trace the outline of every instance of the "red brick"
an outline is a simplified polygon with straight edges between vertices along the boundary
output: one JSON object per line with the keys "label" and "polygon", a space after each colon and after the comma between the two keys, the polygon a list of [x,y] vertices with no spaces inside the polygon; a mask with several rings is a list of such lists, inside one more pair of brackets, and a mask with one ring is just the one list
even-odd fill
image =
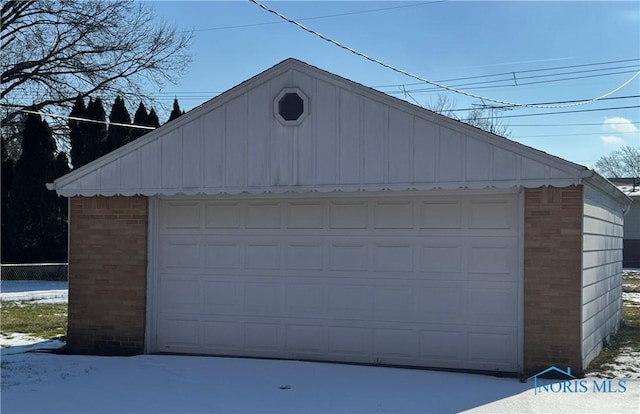
{"label": "red brick", "polygon": [[582,185],[563,188],[548,187],[525,190],[524,281],[524,369],[527,374],[537,372],[552,365],[570,366],[576,374],[582,373],[581,348],[581,323],[582,209]]}
{"label": "red brick", "polygon": [[69,255],[69,324],[67,338],[67,349],[73,353],[96,354],[134,354],[143,352],[146,302],[146,275],[147,223],[148,206],[146,197],[117,197],[71,197],[69,227],[70,236]]}

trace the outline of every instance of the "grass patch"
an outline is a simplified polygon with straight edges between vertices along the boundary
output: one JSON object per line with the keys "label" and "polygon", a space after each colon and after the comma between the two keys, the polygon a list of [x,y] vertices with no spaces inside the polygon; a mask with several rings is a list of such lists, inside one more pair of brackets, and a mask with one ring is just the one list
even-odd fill
{"label": "grass patch", "polygon": [[623,305],[623,321],[617,333],[602,351],[589,365],[587,372],[601,372],[606,373],[620,353],[622,348],[640,349],[640,307],[636,306],[630,306],[625,302]]}
{"label": "grass patch", "polygon": [[627,278],[623,279],[623,292],[630,292],[628,293],[636,292],[640,292],[640,278]]}
{"label": "grass patch", "polygon": [[45,339],[52,339],[67,335],[67,320],[68,304],[19,304],[3,301],[1,304],[1,315],[0,332],[8,336],[13,333],[21,333]]}

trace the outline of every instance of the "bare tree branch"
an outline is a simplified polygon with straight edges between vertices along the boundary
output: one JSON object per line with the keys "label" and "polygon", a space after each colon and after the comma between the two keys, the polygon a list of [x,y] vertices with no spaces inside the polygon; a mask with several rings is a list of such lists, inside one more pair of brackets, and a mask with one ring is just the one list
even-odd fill
{"label": "bare tree branch", "polygon": [[439,94],[435,102],[431,101],[427,104],[427,108],[435,112],[471,125],[486,131],[505,137],[509,137],[511,133],[508,125],[504,123],[497,114],[495,109],[488,109],[484,107],[479,107],[468,111],[466,117],[460,117],[454,111],[456,107],[456,103],[455,99],[450,99],[448,95]]}
{"label": "bare tree branch", "polygon": [[1,0],[0,17],[3,24],[0,33],[2,58],[0,66],[1,103],[0,118],[4,127],[18,118],[21,110],[28,108],[46,109],[68,108],[78,94],[85,96],[101,93],[107,99],[115,95],[145,99],[143,91],[175,80],[183,74],[191,60],[188,50],[192,37],[191,32],[178,32],[175,28],[155,19],[148,3],[125,0],[41,0],[19,1]]}
{"label": "bare tree branch", "polygon": [[604,156],[597,161],[595,165],[595,170],[607,178],[640,178],[640,147],[625,146],[609,154]]}

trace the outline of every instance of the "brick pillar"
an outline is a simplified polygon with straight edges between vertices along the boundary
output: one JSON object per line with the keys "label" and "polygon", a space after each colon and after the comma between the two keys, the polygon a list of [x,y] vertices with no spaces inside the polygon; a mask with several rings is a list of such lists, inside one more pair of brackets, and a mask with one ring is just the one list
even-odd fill
{"label": "brick pillar", "polygon": [[70,199],[69,222],[69,319],[67,339],[67,350],[72,353],[111,355],[129,355],[142,353],[144,344],[146,298],[147,230],[148,205],[145,197],[117,197],[74,197]]}
{"label": "brick pillar", "polygon": [[524,370],[527,375],[535,373],[554,364],[564,370],[568,365],[576,375],[582,373],[581,342],[582,230],[583,203],[582,185],[563,188],[549,187],[525,190],[524,235]]}

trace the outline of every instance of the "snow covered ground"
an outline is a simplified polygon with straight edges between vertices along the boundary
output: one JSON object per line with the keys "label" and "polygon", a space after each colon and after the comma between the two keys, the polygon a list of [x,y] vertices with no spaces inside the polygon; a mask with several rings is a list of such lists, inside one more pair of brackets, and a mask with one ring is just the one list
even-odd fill
{"label": "snow covered ground", "polygon": [[[585,378],[586,392],[534,392],[534,381],[522,383],[516,379],[479,375],[419,370],[291,361],[187,356],[152,355],[125,357],[67,356],[33,351],[43,348],[59,348],[65,344],[60,341],[47,341],[13,333],[1,351],[1,413],[342,413],[436,413],[462,411],[500,413],[592,413],[640,413],[640,373],[627,370],[639,361],[620,360],[611,383],[613,390],[621,390],[619,379],[626,392],[595,393],[594,381],[601,385],[605,380],[597,377],[597,373]],[[15,293],[3,282],[2,295]],[[621,358],[638,358],[637,353],[631,350]],[[564,389],[581,389],[574,380]],[[20,301],[36,299],[23,292]],[[61,290],[53,286],[48,292]],[[48,291],[39,286],[37,292]]]}
{"label": "snow covered ground", "polygon": [[604,413],[638,413],[640,401],[640,380],[626,380],[624,393],[601,393],[592,391],[591,382],[598,379],[588,379],[588,393],[534,393],[534,382],[521,383],[516,379],[477,375],[419,370],[291,361],[185,356],[151,355],[123,357],[68,356],[43,353],[26,353],[3,355],[2,364],[2,413],[301,413],[436,413],[466,411],[500,413],[548,412]]}
{"label": "snow covered ground", "polygon": [[0,282],[0,300],[5,301],[5,300],[23,303],[64,303],[68,302],[68,286],[67,282],[52,281],[18,280],[16,281],[11,280]]}

